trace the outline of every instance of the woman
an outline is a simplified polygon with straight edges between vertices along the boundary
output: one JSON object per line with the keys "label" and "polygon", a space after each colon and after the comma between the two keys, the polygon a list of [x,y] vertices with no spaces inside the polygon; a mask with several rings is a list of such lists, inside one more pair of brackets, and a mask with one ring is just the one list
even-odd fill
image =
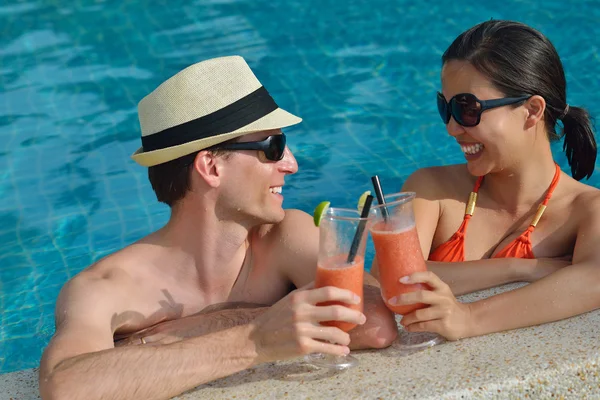
{"label": "woman", "polygon": [[[404,316],[402,323],[409,332],[422,331],[436,332],[452,340],[554,321],[600,308],[600,190],[578,182],[593,173],[597,151],[593,129],[586,110],[567,104],[564,70],[555,48],[542,34],[523,24],[507,21],[488,21],[473,27],[459,36],[442,55],[442,92],[438,94],[438,107],[451,139],[455,139],[468,160],[466,164],[419,169],[406,182],[402,190],[417,192],[414,208],[423,253],[429,255],[428,266],[431,272],[414,274],[401,280],[406,283],[426,282],[434,290],[409,293],[397,298],[398,304],[427,303],[432,306]],[[513,281],[531,281],[527,286],[470,304],[459,303],[453,296]],[[563,125],[564,145],[573,178],[562,172],[553,159],[549,142],[559,138],[555,130],[557,123]]]}

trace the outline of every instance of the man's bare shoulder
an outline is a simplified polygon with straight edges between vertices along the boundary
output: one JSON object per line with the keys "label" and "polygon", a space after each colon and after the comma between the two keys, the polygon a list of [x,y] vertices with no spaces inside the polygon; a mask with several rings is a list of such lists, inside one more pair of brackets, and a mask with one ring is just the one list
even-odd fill
{"label": "man's bare shoulder", "polygon": [[149,255],[152,246],[142,242],[137,242],[99,260],[83,270],[66,283],[60,291],[56,306],[56,318],[58,324],[68,315],[84,315],[92,312],[100,314],[104,312],[117,312],[121,309],[129,307],[133,301],[132,290],[140,286],[138,271],[143,270],[148,262]]}
{"label": "man's bare shoulder", "polygon": [[285,211],[285,217],[283,221],[279,224],[279,228],[286,231],[302,229],[317,230],[317,228],[314,224],[313,217],[307,213],[303,211],[296,209],[289,209]]}
{"label": "man's bare shoulder", "polygon": [[[318,253],[319,239],[318,228],[314,225],[313,218],[305,212],[295,209],[287,209],[283,220],[276,224],[261,227],[258,235],[261,247],[264,253],[269,255],[270,264],[292,282],[297,287],[305,285],[313,279]],[[311,271],[310,275],[305,273]]]}
{"label": "man's bare shoulder", "polygon": [[86,268],[66,283],[60,291],[56,306],[56,312],[57,324],[61,322],[65,317],[83,314],[95,311],[101,313],[104,308],[110,309],[117,304],[122,304],[123,296],[133,284],[132,278],[123,268],[119,268],[116,257],[109,256]]}
{"label": "man's bare shoulder", "polygon": [[472,177],[469,173],[465,164],[458,164],[454,165],[429,167],[418,169],[409,176],[405,182],[402,189],[404,191],[412,191],[416,192],[418,197],[422,197],[431,200],[437,200],[448,197],[456,192],[462,193],[466,190],[468,191],[472,189],[476,178]]}
{"label": "man's bare shoulder", "polygon": [[132,279],[139,274],[139,271],[144,269],[156,259],[162,256],[161,247],[156,245],[149,235],[136,242],[129,245],[102,258],[82,271],[80,279],[83,281],[98,282],[118,282],[123,280]]}
{"label": "man's bare shoulder", "polygon": [[131,260],[132,254],[122,250],[100,260],[82,271],[66,283],[60,291],[56,304],[55,316],[56,320],[56,330],[52,340],[44,352],[41,364],[42,375],[46,374],[59,363],[63,360],[82,354],[113,348],[113,336],[116,329],[124,323],[118,317],[123,310],[131,308],[132,293],[136,293],[137,283],[123,266],[124,260]]}
{"label": "man's bare shoulder", "polygon": [[296,209],[287,209],[283,220],[276,224],[263,225],[259,230],[259,236],[266,240],[273,240],[277,241],[286,240],[290,238],[300,238],[307,234],[318,234],[318,229],[314,224],[313,217],[303,211]]}
{"label": "man's bare shoulder", "polygon": [[139,268],[139,264],[143,263],[151,246],[143,242],[136,242],[103,258],[86,268],[71,280],[77,285],[83,285],[92,284],[101,285],[109,282],[117,284],[131,279],[133,271]]}

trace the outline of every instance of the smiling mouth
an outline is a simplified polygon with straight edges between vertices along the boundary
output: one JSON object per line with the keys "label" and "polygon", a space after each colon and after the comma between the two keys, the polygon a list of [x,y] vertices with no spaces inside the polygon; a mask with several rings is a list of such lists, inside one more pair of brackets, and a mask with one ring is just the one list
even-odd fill
{"label": "smiling mouth", "polygon": [[461,144],[460,147],[464,154],[469,155],[473,155],[478,153],[484,149],[484,145],[480,143],[476,143],[472,144]]}
{"label": "smiling mouth", "polygon": [[281,194],[282,192],[282,187],[280,186],[276,187],[272,187],[269,189],[270,193],[277,194]]}

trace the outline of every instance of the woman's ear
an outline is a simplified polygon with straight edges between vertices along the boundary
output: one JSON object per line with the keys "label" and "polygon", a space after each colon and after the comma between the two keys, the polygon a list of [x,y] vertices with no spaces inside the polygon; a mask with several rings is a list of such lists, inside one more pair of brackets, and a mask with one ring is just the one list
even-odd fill
{"label": "woman's ear", "polygon": [[525,128],[528,129],[532,128],[537,125],[540,120],[543,120],[546,104],[544,98],[538,95],[534,95],[525,102],[524,105],[526,112],[527,112],[525,124]]}
{"label": "woman's ear", "polygon": [[193,164],[193,169],[203,181],[205,181],[208,186],[215,188],[220,185],[221,173],[221,166],[219,160],[220,158],[209,151],[203,150],[198,153],[195,158]]}

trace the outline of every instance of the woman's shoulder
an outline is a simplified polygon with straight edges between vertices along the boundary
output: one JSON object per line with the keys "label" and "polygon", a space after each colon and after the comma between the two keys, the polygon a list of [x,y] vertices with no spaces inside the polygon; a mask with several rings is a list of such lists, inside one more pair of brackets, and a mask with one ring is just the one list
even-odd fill
{"label": "woman's shoulder", "polygon": [[571,210],[572,216],[580,215],[584,218],[588,218],[592,214],[596,214],[600,213],[600,189],[576,180],[569,176],[565,181],[565,185],[561,190],[564,201],[563,204]]}
{"label": "woman's shoulder", "polygon": [[573,221],[577,234],[576,252],[579,260],[590,257],[598,261],[598,253],[597,248],[600,238],[600,189],[585,184],[581,182],[574,181],[569,189],[573,189],[573,194],[570,199],[569,209],[567,210],[569,220]]}
{"label": "woman's shoulder", "polygon": [[580,181],[578,181],[570,176],[569,174],[563,171],[563,176],[566,179],[561,179],[562,182],[564,180],[565,184],[563,190],[564,194],[569,194],[573,201],[578,203],[588,201],[598,201],[600,194],[600,189]]}
{"label": "woman's shoulder", "polygon": [[581,207],[585,209],[591,207],[596,208],[600,207],[600,189],[583,183],[574,180],[572,192],[574,197],[573,200],[573,207]]}
{"label": "woman's shoulder", "polygon": [[422,194],[426,194],[438,198],[446,197],[450,194],[457,192],[464,193],[472,190],[476,180],[468,171],[465,164],[456,164],[454,165],[438,166],[422,168],[415,171],[408,177],[403,186],[403,191],[413,191]]}

